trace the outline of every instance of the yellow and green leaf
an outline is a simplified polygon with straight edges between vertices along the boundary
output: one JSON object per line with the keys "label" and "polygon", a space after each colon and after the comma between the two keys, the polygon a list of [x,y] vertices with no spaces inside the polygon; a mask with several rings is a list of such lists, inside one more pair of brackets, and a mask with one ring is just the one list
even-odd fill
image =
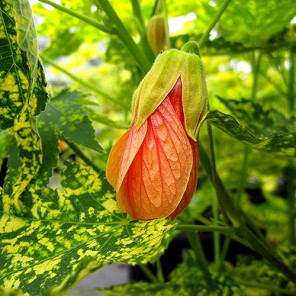
{"label": "yellow and green leaf", "polygon": [[37,42],[36,35],[32,13],[29,2],[26,0],[17,1],[5,0],[0,2],[0,113],[0,128],[5,129],[9,128],[9,132],[16,137],[21,163],[21,171],[14,185],[11,200],[17,211],[21,212],[21,206],[19,202],[19,198],[34,176],[38,173],[42,159],[41,142],[36,127],[36,116],[44,109],[48,96],[46,90],[46,85],[42,65],[38,59]]}
{"label": "yellow and green leaf", "polygon": [[[38,295],[53,287],[58,291],[68,288],[87,274],[107,264],[122,262],[133,264],[153,261],[162,254],[166,247],[171,233],[176,225],[167,219],[162,219],[150,221],[131,221],[129,217],[120,211],[116,201],[116,194],[105,178],[103,173],[99,175],[89,168],[67,163],[62,176],[63,191],[46,188],[42,187],[38,181],[29,185],[24,201],[27,207],[26,217],[18,217],[1,212],[0,227],[1,244],[5,246],[1,249],[0,272],[0,285],[9,288],[19,288],[28,295]],[[4,201],[9,198],[2,192]]]}

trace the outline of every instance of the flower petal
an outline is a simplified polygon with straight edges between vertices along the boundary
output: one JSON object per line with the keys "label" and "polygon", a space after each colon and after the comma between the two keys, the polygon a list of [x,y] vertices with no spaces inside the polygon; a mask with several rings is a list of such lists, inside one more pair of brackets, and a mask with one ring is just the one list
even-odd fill
{"label": "flower petal", "polygon": [[185,209],[190,202],[196,189],[198,173],[199,162],[198,143],[199,142],[194,142],[191,138],[190,141],[193,153],[193,166],[191,172],[189,181],[185,192],[180,203],[173,213],[170,215],[170,219],[173,220]]}
{"label": "flower petal", "polygon": [[176,208],[180,202],[186,189],[193,163],[193,155],[191,146],[184,129],[168,98],[166,98],[162,103],[147,120],[147,130],[145,138],[142,144],[129,167],[126,174],[118,187],[118,192],[117,199],[122,210],[124,209],[130,214],[132,218],[146,220],[169,216]]}
{"label": "flower petal", "polygon": [[115,188],[117,184],[118,177],[120,169],[122,155],[127,141],[130,133],[130,130],[129,130],[123,134],[114,145],[111,150],[109,156],[107,163],[106,170],[106,177],[109,183]]}
{"label": "flower petal", "polygon": [[146,134],[147,130],[147,122],[144,122],[144,123],[137,131],[136,126],[136,119],[133,125],[130,129],[129,135],[124,148],[121,159],[121,164],[120,168],[116,187],[117,191],[120,187],[129,169],[131,164],[135,157],[139,149],[142,144]]}

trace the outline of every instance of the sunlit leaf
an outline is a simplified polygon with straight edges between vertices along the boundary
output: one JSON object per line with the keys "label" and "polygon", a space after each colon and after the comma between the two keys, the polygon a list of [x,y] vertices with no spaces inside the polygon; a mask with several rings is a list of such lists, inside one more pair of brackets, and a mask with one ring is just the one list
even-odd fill
{"label": "sunlit leaf", "polygon": [[253,133],[249,128],[242,125],[232,116],[221,112],[217,110],[210,110],[206,115],[204,119],[211,123],[224,132],[230,135],[243,142],[252,145],[255,149],[263,150],[269,152],[279,152],[285,155],[292,156],[296,156],[296,132],[292,131],[284,133],[285,132],[276,132],[267,136],[262,135]]}
{"label": "sunlit leaf", "polygon": [[[28,205],[26,217],[18,217],[1,213],[0,227],[1,243],[5,245],[1,250],[0,271],[0,285],[9,288],[19,288],[28,295],[39,295],[49,288],[65,284],[71,275],[75,274],[79,270],[76,280],[80,279],[96,269],[114,262],[123,262],[131,264],[144,263],[155,259],[162,254],[167,245],[170,234],[175,224],[166,219],[162,219],[150,221],[131,221],[129,217],[120,211],[115,198],[115,192],[105,179],[104,174],[98,175],[89,168],[67,163],[62,176],[63,192],[59,190],[54,191],[48,188],[41,188],[37,183],[30,185],[24,202]],[[86,266],[82,269],[80,264],[84,264],[88,260]],[[4,201],[9,197],[4,195]]]}
{"label": "sunlit leaf", "polygon": [[39,121],[39,125],[42,126],[43,132],[50,132],[51,129],[56,130],[58,135],[70,141],[84,146],[85,147],[101,152],[102,148],[97,142],[95,138],[95,132],[87,115],[80,104],[75,101],[85,97],[86,95],[78,91],[72,91],[64,90],[55,97],[52,100],[46,107],[45,111],[41,115]]}

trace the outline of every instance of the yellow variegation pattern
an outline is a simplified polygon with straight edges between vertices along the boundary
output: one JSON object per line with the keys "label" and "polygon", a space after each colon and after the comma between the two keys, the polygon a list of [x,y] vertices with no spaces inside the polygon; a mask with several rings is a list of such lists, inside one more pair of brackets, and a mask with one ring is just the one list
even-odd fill
{"label": "yellow variegation pattern", "polygon": [[[48,188],[43,188],[38,181],[29,185],[24,201],[28,205],[26,217],[18,217],[1,213],[0,226],[0,234],[2,242],[6,245],[0,250],[0,285],[9,288],[19,288],[28,295],[39,295],[49,289],[55,287],[55,292],[68,289],[78,280],[94,270],[114,262],[123,262],[131,264],[142,263],[153,261],[162,254],[168,243],[170,234],[176,225],[167,219],[148,221],[131,221],[129,217],[119,210],[116,200],[116,194],[105,178],[104,173],[98,175],[91,169],[69,163],[68,162],[62,175],[63,191],[58,190],[54,191]],[[10,198],[4,196],[4,200]]]}
{"label": "yellow variegation pattern", "polygon": [[[40,111],[44,109],[48,96],[45,88],[46,84],[44,77],[42,66],[38,60],[38,56],[36,38],[36,34],[30,6],[27,0],[16,1],[6,0],[0,2],[0,129],[9,128],[9,132],[16,137],[21,161],[21,172],[11,193],[11,199],[16,211],[21,212],[21,207],[19,198],[26,187],[39,170],[42,160],[41,142],[35,127],[36,123],[36,116]],[[7,203],[5,210],[12,210]]]}

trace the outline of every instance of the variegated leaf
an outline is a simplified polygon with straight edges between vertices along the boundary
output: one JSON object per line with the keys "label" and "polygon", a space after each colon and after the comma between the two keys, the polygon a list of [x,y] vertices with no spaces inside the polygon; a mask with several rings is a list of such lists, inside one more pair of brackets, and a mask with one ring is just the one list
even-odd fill
{"label": "variegated leaf", "polygon": [[43,113],[41,114],[38,125],[42,126],[43,130],[47,130],[51,129],[56,131],[58,135],[73,143],[79,144],[99,152],[102,152],[102,148],[97,142],[95,136],[95,132],[89,119],[81,104],[77,101],[87,96],[87,95],[78,91],[74,91],[64,90],[54,97],[46,107]]}
{"label": "variegated leaf", "polygon": [[11,199],[12,203],[17,211],[21,212],[21,206],[18,199],[26,187],[39,170],[42,159],[41,143],[35,125],[35,116],[41,112],[44,108],[48,98],[42,65],[38,60],[38,56],[36,38],[36,34],[31,10],[28,0],[5,0],[0,2],[0,113],[0,128],[10,128],[9,132],[14,135],[17,140],[21,162],[21,172],[14,186]]}
{"label": "variegated leaf", "polygon": [[[266,136],[252,132],[249,128],[242,125],[232,116],[221,112],[217,110],[210,110],[205,116],[202,121],[206,120],[224,132],[237,139],[252,146],[257,149],[269,152],[278,152],[285,155],[292,156],[296,156],[296,131],[284,132],[275,132]],[[202,125],[200,123],[199,127]]]}
{"label": "variegated leaf", "polygon": [[[167,219],[148,221],[131,221],[129,217],[119,210],[115,197],[116,193],[106,180],[103,174],[97,175],[92,169],[68,163],[62,175],[63,191],[58,190],[54,191],[48,188],[42,188],[38,182],[29,186],[24,200],[27,205],[27,217],[18,217],[1,212],[0,227],[1,243],[5,245],[1,250],[0,258],[0,285],[9,288],[19,288],[28,295],[39,295],[52,287],[57,294],[69,288],[75,282],[96,269],[114,262],[123,262],[131,264],[142,263],[155,259],[162,254],[168,243],[169,235],[176,225]],[[4,195],[4,201],[10,197]]]}

